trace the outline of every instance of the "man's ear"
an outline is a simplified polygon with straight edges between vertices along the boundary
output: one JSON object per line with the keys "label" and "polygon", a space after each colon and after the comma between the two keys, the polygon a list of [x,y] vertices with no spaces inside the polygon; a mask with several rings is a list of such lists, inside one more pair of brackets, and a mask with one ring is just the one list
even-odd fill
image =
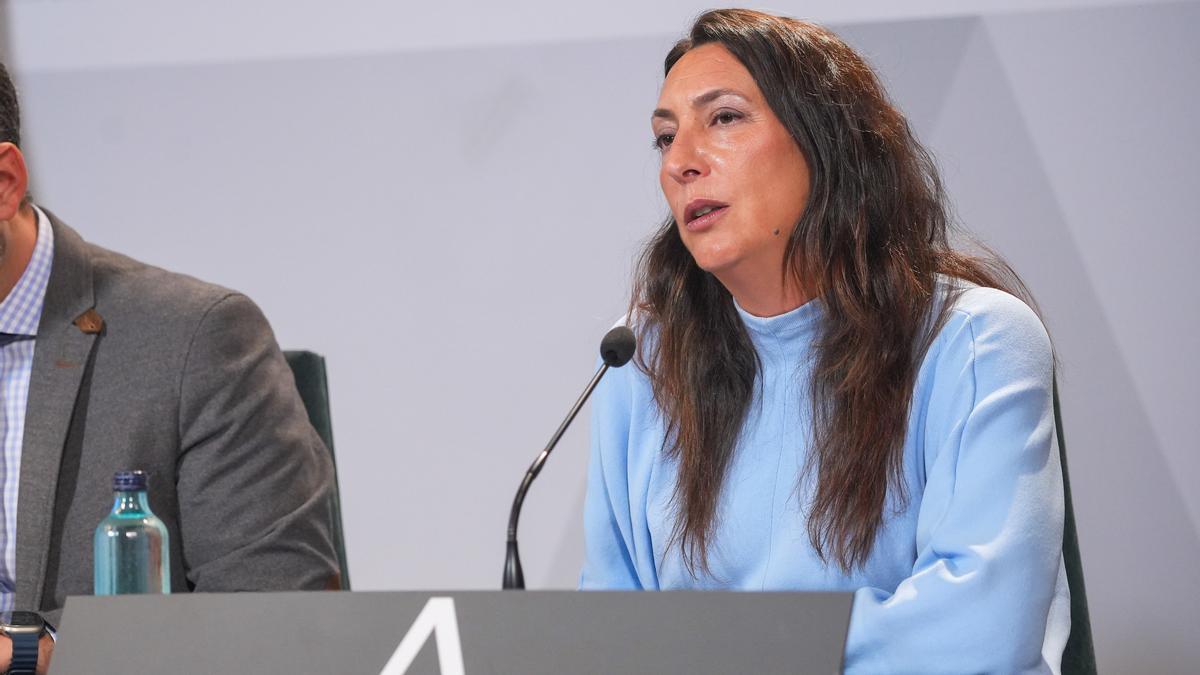
{"label": "man's ear", "polygon": [[17,214],[25,197],[28,185],[28,173],[23,155],[17,146],[9,142],[0,143],[0,221],[12,220]]}

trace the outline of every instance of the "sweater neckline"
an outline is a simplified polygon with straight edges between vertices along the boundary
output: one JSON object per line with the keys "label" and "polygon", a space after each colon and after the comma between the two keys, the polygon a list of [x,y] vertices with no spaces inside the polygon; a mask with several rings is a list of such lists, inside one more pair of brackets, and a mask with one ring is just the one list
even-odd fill
{"label": "sweater neckline", "polygon": [[743,309],[734,298],[734,305],[745,326],[751,334],[779,339],[784,339],[796,336],[815,327],[821,316],[819,301],[815,299],[810,300],[801,306],[782,314],[769,317],[759,317]]}

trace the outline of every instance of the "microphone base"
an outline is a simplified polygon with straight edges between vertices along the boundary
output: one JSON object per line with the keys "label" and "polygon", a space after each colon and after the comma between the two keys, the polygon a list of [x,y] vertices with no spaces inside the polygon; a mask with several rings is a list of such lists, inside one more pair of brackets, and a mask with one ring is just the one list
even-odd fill
{"label": "microphone base", "polygon": [[517,543],[514,539],[507,542],[506,558],[504,568],[502,587],[503,590],[525,590],[525,585],[523,571],[520,560]]}

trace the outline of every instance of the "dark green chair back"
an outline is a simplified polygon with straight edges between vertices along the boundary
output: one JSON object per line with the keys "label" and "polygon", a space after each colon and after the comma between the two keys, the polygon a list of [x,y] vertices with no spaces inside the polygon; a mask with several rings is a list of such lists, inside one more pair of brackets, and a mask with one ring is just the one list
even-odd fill
{"label": "dark green chair back", "polygon": [[1061,671],[1063,675],[1096,675],[1097,670],[1079,546],[1069,481],[1062,419],[1056,379],[1053,388],[1053,400],[1055,420],[1065,494],[1065,515],[1063,548],[1064,562],[1070,591],[1071,619],[1071,629],[1063,654]]}
{"label": "dark green chair back", "polygon": [[334,469],[334,479],[331,509],[332,518],[331,531],[340,569],[340,589],[350,591],[350,580],[344,540],[340,501],[340,491],[337,478],[337,467],[333,439],[325,361],[323,357],[310,351],[285,351],[284,355],[293,372],[297,387],[311,422],[328,449]]}

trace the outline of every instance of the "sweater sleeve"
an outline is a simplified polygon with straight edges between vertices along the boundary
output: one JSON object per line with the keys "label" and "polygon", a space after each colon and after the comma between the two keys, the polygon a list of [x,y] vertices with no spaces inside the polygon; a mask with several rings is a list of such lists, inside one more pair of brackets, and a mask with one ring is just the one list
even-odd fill
{"label": "sweater sleeve", "polygon": [[926,359],[922,381],[914,397],[914,420],[924,418],[923,426],[912,429],[924,446],[925,488],[909,498],[919,499],[915,563],[909,576],[892,589],[864,587],[856,593],[846,653],[846,672],[999,673],[1057,672],[1069,621],[1061,551],[1064,511],[1063,483],[1055,439],[1052,403],[1052,349],[1038,316],[1016,298],[990,289],[967,290]]}
{"label": "sweater sleeve", "polygon": [[584,514],[585,544],[585,560],[579,583],[580,590],[642,590],[632,555],[632,515],[629,496],[629,456],[631,417],[631,399],[627,377],[634,364],[624,368],[610,370],[597,389],[592,399],[591,446]]}

